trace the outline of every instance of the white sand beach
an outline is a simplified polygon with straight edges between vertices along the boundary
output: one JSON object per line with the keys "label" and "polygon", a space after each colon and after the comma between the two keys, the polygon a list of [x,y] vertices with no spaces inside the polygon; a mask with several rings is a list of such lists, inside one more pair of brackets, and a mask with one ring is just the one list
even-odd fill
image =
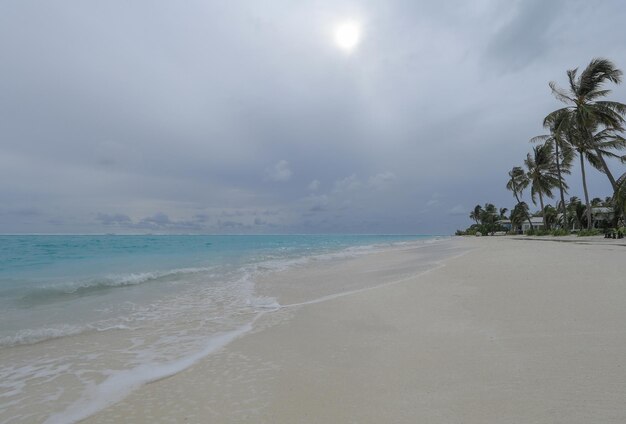
{"label": "white sand beach", "polygon": [[[143,386],[122,401],[85,420],[89,423],[174,423],[582,423],[626,423],[626,246],[615,241],[569,237],[566,242],[500,237],[462,238],[450,242],[455,254],[436,266],[411,269],[411,256],[423,255],[424,249],[380,253],[323,264],[314,263],[279,273],[259,284],[263,291],[278,292],[281,305],[302,304],[266,313],[256,322],[254,330],[180,373]],[[332,287],[344,284],[349,294],[334,296]],[[323,282],[316,288],[301,283],[307,279]],[[300,290],[290,283],[299,282]]]}

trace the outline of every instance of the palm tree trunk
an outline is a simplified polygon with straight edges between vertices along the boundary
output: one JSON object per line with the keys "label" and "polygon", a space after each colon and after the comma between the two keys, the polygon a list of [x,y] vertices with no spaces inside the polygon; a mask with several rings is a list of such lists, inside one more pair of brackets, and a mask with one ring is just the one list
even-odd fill
{"label": "palm tree trunk", "polygon": [[543,197],[541,192],[539,192],[540,205],[541,207],[544,230],[548,230],[547,222],[545,214],[545,210],[544,206]]}
{"label": "palm tree trunk", "polygon": [[617,184],[615,179],[608,167],[608,166],[603,156],[599,150],[600,149],[594,149],[598,158],[600,159],[604,172],[607,176],[612,186],[613,192],[614,192],[618,189]]}
{"label": "palm tree trunk", "polygon": [[[607,165],[605,160],[602,154],[598,148],[594,148],[594,150],[601,163],[603,169],[612,186],[613,192],[617,191],[617,186],[616,181]],[[586,127],[587,136],[589,145],[592,146],[594,145],[594,141],[592,133],[588,127]]]}
{"label": "palm tree trunk", "polygon": [[587,229],[591,229],[592,222],[591,217],[591,208],[588,193],[586,181],[586,177],[584,163],[584,158],[582,152],[579,152],[581,166],[583,185],[584,192],[586,205],[587,223]]}
{"label": "palm tree trunk", "polygon": [[[529,214],[525,211],[525,214],[529,223],[531,230],[534,230],[534,228]],[[517,192],[514,191],[514,194],[518,204],[518,206],[521,202],[518,196]]]}
{"label": "palm tree trunk", "polygon": [[559,147],[558,142],[555,142],[556,159],[556,163],[557,171],[559,182],[559,186],[562,208],[562,223],[561,228],[566,228],[566,218],[567,220],[566,211],[566,207],[564,195],[563,181],[562,178],[560,166]]}

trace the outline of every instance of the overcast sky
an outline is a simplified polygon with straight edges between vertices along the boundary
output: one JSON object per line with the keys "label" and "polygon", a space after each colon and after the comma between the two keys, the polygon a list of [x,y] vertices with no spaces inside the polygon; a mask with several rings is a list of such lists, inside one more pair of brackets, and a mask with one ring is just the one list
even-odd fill
{"label": "overcast sky", "polygon": [[[626,3],[622,0],[493,0],[267,1],[213,0],[59,1],[7,0],[0,3],[0,233],[142,233],[412,233],[445,234],[470,224],[468,213],[475,204],[487,202],[511,208],[515,202],[505,187],[508,169],[523,162],[532,136],[543,134],[542,118],[561,105],[551,95],[547,83],[553,79],[565,86],[565,70],[586,65],[594,56],[607,57],[626,70]],[[332,38],[335,26],[348,19],[362,24],[362,41],[352,52],[339,49]],[[590,170],[590,195],[603,197],[611,193],[605,176]],[[573,169],[570,194],[582,197],[579,169]],[[626,86],[615,86],[611,99],[626,102]],[[610,163],[617,176],[626,170],[621,164]]]}

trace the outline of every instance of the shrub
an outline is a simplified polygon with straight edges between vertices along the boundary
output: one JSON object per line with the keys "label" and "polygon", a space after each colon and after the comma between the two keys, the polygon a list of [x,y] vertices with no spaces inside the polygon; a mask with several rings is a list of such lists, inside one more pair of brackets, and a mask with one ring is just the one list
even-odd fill
{"label": "shrub", "polygon": [[551,230],[550,234],[553,236],[566,236],[570,234],[570,231],[566,229],[560,228],[562,229],[555,229]]}
{"label": "shrub", "polygon": [[600,230],[596,229],[582,229],[584,230],[580,230],[577,234],[578,237],[595,236],[601,235],[602,234]]}
{"label": "shrub", "polygon": [[549,230],[542,229],[538,229],[534,228],[536,229],[529,229],[525,234],[529,236],[544,236],[549,235],[551,234]]}

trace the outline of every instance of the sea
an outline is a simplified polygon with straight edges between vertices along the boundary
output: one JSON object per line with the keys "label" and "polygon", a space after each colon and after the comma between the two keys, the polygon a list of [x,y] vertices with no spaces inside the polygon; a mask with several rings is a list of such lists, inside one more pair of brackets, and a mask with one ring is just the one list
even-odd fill
{"label": "sea", "polygon": [[121,399],[143,384],[175,374],[251,330],[258,316],[282,308],[275,298],[258,295],[254,282],[261,276],[311,262],[354,257],[397,246],[430,243],[442,237],[415,235],[64,235],[0,235],[0,424],[19,422],[67,423],[76,422]]}

